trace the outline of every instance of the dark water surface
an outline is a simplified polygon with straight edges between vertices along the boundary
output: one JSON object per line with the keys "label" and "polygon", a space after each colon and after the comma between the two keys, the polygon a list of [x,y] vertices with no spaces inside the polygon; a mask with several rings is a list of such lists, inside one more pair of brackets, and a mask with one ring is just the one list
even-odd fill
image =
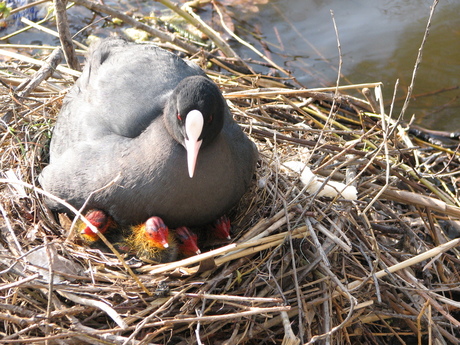
{"label": "dark water surface", "polygon": [[[233,0],[234,6],[228,8],[240,21],[235,24],[238,34],[257,48],[267,54],[278,64],[292,71],[300,83],[309,88],[335,85],[339,61],[336,35],[331,15],[333,11],[339,34],[343,60],[341,85],[374,82],[384,82],[384,98],[387,104],[391,101],[395,82],[400,79],[394,116],[398,115],[410,81],[417,54],[430,12],[431,0],[271,0],[255,7],[258,11],[244,11],[248,2]],[[423,60],[418,72],[412,99],[406,115],[406,120],[415,114],[415,122],[428,128],[451,131],[460,131],[460,14],[460,0],[440,0],[434,14],[429,36],[423,52]],[[134,10],[145,16],[152,10],[163,8],[158,2],[146,1],[113,0],[105,2],[121,11]],[[92,13],[84,8],[76,8],[68,11],[74,33],[92,21]],[[35,30],[10,39],[11,43],[29,43],[34,41],[57,44],[57,40]],[[112,28],[103,28],[101,22],[86,30],[85,34],[107,35]],[[231,43],[241,56],[261,60],[254,53],[236,43]],[[267,51],[252,34],[257,32],[267,44]],[[261,66],[254,66],[255,70],[267,73]],[[222,1],[227,5],[230,0]]]}
{"label": "dark water surface", "polygon": [[[260,7],[260,12],[251,22],[271,45],[272,57],[275,62],[293,71],[298,80],[307,87],[331,86],[336,82],[339,59],[336,36],[330,11],[333,11],[339,34],[343,63],[341,84],[375,82],[384,82],[384,99],[388,104],[391,100],[396,80],[399,78],[398,99],[405,98],[420,45],[428,19],[432,1],[405,0],[368,1],[364,0],[274,0]],[[435,10],[429,36],[423,52],[423,59],[417,75],[412,99],[406,115],[407,120],[415,113],[415,122],[433,129],[452,131],[460,131],[460,0],[441,0]],[[399,114],[403,101],[399,100],[394,115]],[[255,56],[240,49],[242,55]]]}

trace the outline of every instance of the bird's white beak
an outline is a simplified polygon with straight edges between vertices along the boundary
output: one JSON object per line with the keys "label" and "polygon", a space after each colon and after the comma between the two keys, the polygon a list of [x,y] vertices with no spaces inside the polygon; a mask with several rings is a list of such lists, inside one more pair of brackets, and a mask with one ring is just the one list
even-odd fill
{"label": "bird's white beak", "polygon": [[197,110],[192,110],[187,114],[185,122],[185,133],[186,131],[185,147],[187,151],[187,156],[188,172],[191,179],[193,177],[199,150],[203,140],[198,140],[202,132],[204,123],[204,119],[202,113]]}

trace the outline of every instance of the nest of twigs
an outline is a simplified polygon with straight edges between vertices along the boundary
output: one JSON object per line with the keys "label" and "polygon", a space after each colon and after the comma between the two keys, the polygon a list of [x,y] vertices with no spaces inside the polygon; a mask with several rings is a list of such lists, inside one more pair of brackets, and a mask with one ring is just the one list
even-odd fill
{"label": "nest of twigs", "polygon": [[[452,147],[419,139],[408,133],[413,132],[431,140],[430,134],[391,119],[368,92],[366,98],[350,97],[339,87],[323,90],[308,90],[286,85],[295,81],[288,78],[275,79],[240,71],[248,66],[197,50],[188,55],[209,68],[208,73],[221,87],[235,117],[259,149],[260,158],[253,186],[232,214],[233,239],[190,259],[159,265],[123,261],[113,254],[74,243],[67,222],[57,220],[45,209],[37,176],[46,164],[49,139],[64,93],[74,81],[69,71],[61,68],[36,86],[29,79],[39,78],[36,61],[15,56],[2,71],[1,147],[0,292],[0,343],[98,344],[275,344],[325,343],[332,344],[393,344],[458,343],[460,284],[457,229],[460,216],[458,181],[460,162],[455,142]],[[289,160],[307,164],[315,175],[323,178],[322,189],[332,180],[358,188],[357,199],[322,195],[321,190],[311,191],[296,173],[282,165]],[[379,90],[380,84],[348,86],[359,91]]]}

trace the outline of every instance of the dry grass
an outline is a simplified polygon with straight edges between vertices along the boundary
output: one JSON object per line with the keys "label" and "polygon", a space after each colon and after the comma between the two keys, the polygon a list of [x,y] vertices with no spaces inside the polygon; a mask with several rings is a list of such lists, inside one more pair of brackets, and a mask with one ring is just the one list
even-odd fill
{"label": "dry grass", "polygon": [[[347,96],[347,90],[303,90],[283,86],[283,81],[213,67],[208,73],[221,87],[237,120],[259,148],[260,158],[254,186],[231,215],[234,226],[233,241],[186,260],[160,265],[149,265],[136,261],[122,262],[115,255],[74,243],[67,223],[58,224],[42,203],[37,177],[47,161],[48,140],[66,88],[72,84],[72,78],[64,72],[35,87],[27,97],[21,97],[15,86],[35,74],[35,66],[16,57],[1,72],[1,156],[0,285],[0,343],[131,344],[289,344],[311,343],[344,344],[429,344],[458,343],[460,287],[458,240],[446,237],[460,224],[458,179],[460,162],[456,144],[450,148],[427,143],[408,135],[407,126],[381,113],[379,103]],[[309,194],[300,181],[298,175],[283,168],[283,163],[292,160],[304,162],[319,176],[357,186],[358,200],[333,199]],[[194,57],[203,65],[214,58],[198,52]],[[358,90],[379,88],[379,84],[350,86]]]}

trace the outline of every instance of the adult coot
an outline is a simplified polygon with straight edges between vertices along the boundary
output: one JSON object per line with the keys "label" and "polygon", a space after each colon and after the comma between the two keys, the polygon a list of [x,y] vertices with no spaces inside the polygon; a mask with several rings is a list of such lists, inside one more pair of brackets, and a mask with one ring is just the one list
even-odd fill
{"label": "adult coot", "polygon": [[[86,203],[85,210],[98,209],[104,210],[120,225],[142,224],[151,216],[160,216],[169,227],[185,226],[199,226],[216,220],[234,206],[249,187],[257,161],[257,150],[233,119],[219,89],[198,66],[154,45],[133,44],[120,39],[104,39],[93,48],[82,74],[66,97],[52,136],[50,152],[50,163],[41,173],[40,182],[45,190],[65,200],[78,209]],[[47,199],[46,204],[54,211],[67,211],[60,203]]]}

